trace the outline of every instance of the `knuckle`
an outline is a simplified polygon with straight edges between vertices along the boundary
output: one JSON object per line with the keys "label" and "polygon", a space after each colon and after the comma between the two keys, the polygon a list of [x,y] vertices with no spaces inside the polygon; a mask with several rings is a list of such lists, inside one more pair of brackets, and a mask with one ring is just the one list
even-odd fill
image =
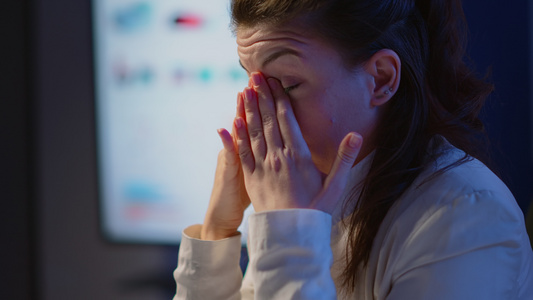
{"label": "knuckle", "polygon": [[263,130],[261,129],[251,129],[249,133],[251,139],[258,139],[262,137],[263,137]]}
{"label": "knuckle", "polygon": [[306,155],[297,149],[289,148],[285,148],[283,151],[283,156],[284,158],[287,162],[286,167],[289,171],[306,169],[305,168],[311,163],[312,165],[312,161],[311,157]]}
{"label": "knuckle", "polygon": [[245,148],[243,149],[239,149],[239,153],[238,153],[241,160],[245,160],[252,155],[252,153],[250,149],[249,148]]}
{"label": "knuckle", "polygon": [[281,170],[282,165],[282,161],[280,156],[275,152],[268,154],[268,164],[272,170],[276,171],[276,172]]}
{"label": "knuckle", "polygon": [[289,148],[285,148],[284,151],[284,155],[287,159],[292,161],[297,165],[306,164],[311,160],[311,156],[307,155],[298,148],[291,147]]}
{"label": "knuckle", "polygon": [[351,164],[355,159],[354,155],[351,154],[343,151],[341,151],[338,153],[338,157],[342,160],[341,161],[346,164]]}
{"label": "knuckle", "polygon": [[287,119],[289,115],[289,113],[288,109],[284,108],[280,109],[278,109],[277,113],[279,118],[282,118]]}
{"label": "knuckle", "polygon": [[284,156],[285,156],[290,160],[294,161],[298,161],[300,158],[300,154],[299,156],[298,152],[291,148],[285,148],[284,151]]}
{"label": "knuckle", "polygon": [[269,127],[273,125],[275,119],[273,115],[269,114],[266,114],[262,116],[262,121],[264,126],[267,127],[267,126]]}
{"label": "knuckle", "polygon": [[256,91],[258,100],[260,101],[266,99],[267,97],[266,93],[263,90],[261,86],[259,86],[259,87]]}

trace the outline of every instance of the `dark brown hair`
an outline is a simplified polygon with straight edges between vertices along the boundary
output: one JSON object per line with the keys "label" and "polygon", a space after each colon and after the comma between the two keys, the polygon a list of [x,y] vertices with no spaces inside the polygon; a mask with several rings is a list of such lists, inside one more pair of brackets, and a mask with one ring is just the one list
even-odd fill
{"label": "dark brown hair", "polygon": [[[483,125],[478,118],[478,114],[487,96],[492,90],[492,86],[477,77],[465,61],[466,23],[460,0],[262,0],[233,0],[231,5],[234,29],[262,24],[280,26],[296,18],[301,18],[308,27],[336,47],[343,56],[349,69],[364,62],[381,49],[391,49],[397,53],[402,63],[402,74],[399,89],[391,100],[378,128],[375,155],[368,174],[362,185],[353,190],[351,198],[345,203],[356,203],[356,210],[344,221],[349,231],[347,263],[344,273],[344,285],[353,291],[359,269],[366,266],[371,252],[374,239],[385,216],[393,204],[410,186],[420,173],[438,154],[430,148],[432,138],[440,135],[468,154],[449,168],[475,157],[480,157],[485,151],[478,142],[484,137]],[[357,189],[361,191],[358,197]]]}

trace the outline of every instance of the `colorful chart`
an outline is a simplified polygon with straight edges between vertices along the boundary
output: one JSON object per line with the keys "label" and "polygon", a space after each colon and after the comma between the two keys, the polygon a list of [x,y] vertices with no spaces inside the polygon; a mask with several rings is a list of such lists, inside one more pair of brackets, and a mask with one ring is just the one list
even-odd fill
{"label": "colorful chart", "polygon": [[187,226],[203,222],[212,186],[217,155],[222,146],[216,132],[219,127],[230,128],[234,115],[236,94],[247,84],[247,74],[239,67],[235,41],[229,29],[228,1],[215,0],[189,1],[175,0],[140,1],[122,0],[94,0],[95,85],[96,93],[100,189],[103,231],[114,241],[132,241],[152,243],[178,243],[182,230]]}

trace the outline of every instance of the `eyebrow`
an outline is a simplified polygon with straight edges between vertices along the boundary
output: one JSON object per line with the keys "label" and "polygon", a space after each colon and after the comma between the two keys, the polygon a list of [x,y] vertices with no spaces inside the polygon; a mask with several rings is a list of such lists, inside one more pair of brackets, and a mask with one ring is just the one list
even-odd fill
{"label": "eyebrow", "polygon": [[[287,55],[293,55],[299,57],[300,57],[300,55],[297,51],[290,49],[282,49],[282,50],[275,52],[267,57],[263,62],[261,66],[263,70],[266,66],[282,56]],[[249,72],[243,65],[241,61],[239,59],[239,63],[242,68],[247,72]]]}

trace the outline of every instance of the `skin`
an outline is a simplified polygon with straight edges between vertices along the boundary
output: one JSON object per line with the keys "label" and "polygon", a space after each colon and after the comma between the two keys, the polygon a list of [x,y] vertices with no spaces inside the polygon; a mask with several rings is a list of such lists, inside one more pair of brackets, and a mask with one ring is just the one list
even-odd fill
{"label": "skin", "polygon": [[361,66],[351,69],[346,68],[340,54],[326,42],[309,33],[296,22],[278,29],[262,25],[249,28],[237,28],[238,51],[241,63],[251,77],[249,86],[237,96],[237,110],[231,134],[222,128],[218,132],[225,148],[219,154],[213,191],[201,234],[201,239],[214,240],[236,235],[245,209],[251,202],[257,212],[277,209],[300,208],[318,209],[330,213],[334,210],[344,189],[350,168],[374,149],[374,133],[387,102],[397,89],[400,79],[400,60],[392,50],[381,50]]}

